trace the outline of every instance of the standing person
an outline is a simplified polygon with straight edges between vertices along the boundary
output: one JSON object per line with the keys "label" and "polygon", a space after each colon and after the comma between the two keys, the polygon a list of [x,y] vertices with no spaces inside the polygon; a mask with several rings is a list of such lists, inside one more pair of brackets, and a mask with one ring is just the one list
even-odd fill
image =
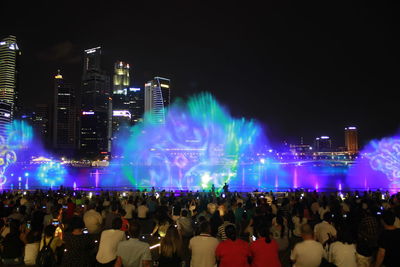
{"label": "standing person", "polygon": [[350,230],[346,229],[341,229],[338,232],[338,240],[330,245],[329,248],[328,258],[329,262],[333,263],[338,267],[357,267],[356,256],[356,248],[355,243]]}
{"label": "standing person", "polygon": [[291,253],[290,259],[291,259],[293,263],[293,267],[319,267],[323,258],[325,254],[322,244],[314,240],[313,232],[309,224],[304,224],[301,228],[302,237],[304,241],[297,243]]}
{"label": "standing person", "polygon": [[125,206],[123,207],[126,212],[125,218],[128,220],[132,220],[133,219],[133,215],[135,210],[135,205],[133,203],[133,197],[129,197],[128,202],[127,200],[127,204],[123,205]]}
{"label": "standing person", "polygon": [[395,219],[395,215],[390,211],[385,211],[382,215],[382,223],[384,227],[384,231],[381,234],[378,240],[378,246],[379,248],[377,254],[376,261],[374,266],[378,267],[382,266],[389,267],[399,266],[400,258],[400,248],[399,244],[400,238],[400,230],[394,226]]}
{"label": "standing person", "polygon": [[218,245],[218,240],[211,236],[211,229],[210,225],[208,221],[203,221],[200,225],[199,230],[201,234],[190,239],[189,244],[189,248],[191,251],[191,267],[208,267],[216,265],[215,251]]}
{"label": "standing person", "polygon": [[101,233],[99,248],[96,258],[97,262],[100,263],[99,266],[106,266],[113,267],[117,257],[116,252],[117,254],[117,247],[119,243],[125,239],[125,232],[120,230],[122,226],[122,218],[115,218],[113,222],[112,229],[106,230]]}
{"label": "standing person", "polygon": [[178,228],[178,229],[183,237],[189,238],[193,236],[193,232],[192,221],[189,217],[188,219],[188,211],[186,210],[182,210],[181,213],[181,217],[177,219],[176,224],[177,222]]}
{"label": "standing person", "polygon": [[140,203],[142,204],[138,206],[137,211],[138,215],[137,213],[139,219],[144,220],[147,218],[147,214],[149,210],[149,209],[146,204],[146,200],[144,200]]}
{"label": "standing person", "polygon": [[101,231],[103,219],[100,213],[95,210],[96,206],[93,202],[92,204],[89,204],[88,209],[84,214],[83,218],[85,225],[88,230],[89,233],[92,234],[96,234],[100,232]]}
{"label": "standing person", "polygon": [[41,239],[39,247],[39,252],[45,245],[45,244],[49,246],[53,251],[53,253],[56,253],[56,248],[62,246],[63,242],[60,238],[59,236],[55,236],[56,228],[57,227],[51,224],[45,227],[44,232],[43,238]]}
{"label": "standing person", "polygon": [[40,233],[37,234],[33,231],[31,231],[27,230],[29,231],[26,235],[26,243],[24,251],[24,261],[25,265],[35,265],[36,263],[36,259],[39,252],[40,239]]}
{"label": "standing person", "polygon": [[219,267],[245,267],[249,266],[248,261],[249,256],[250,258],[250,249],[248,243],[240,239],[237,239],[236,229],[234,225],[229,225],[225,227],[225,232],[227,239],[219,244],[216,249],[215,254],[217,259],[220,263]]}
{"label": "standing person", "polygon": [[4,265],[14,265],[23,264],[23,260],[24,244],[20,237],[20,232],[19,230],[20,224],[18,220],[11,220],[9,223],[9,233],[5,237],[2,242],[3,250],[1,254],[1,258]]}
{"label": "standing person", "polygon": [[63,240],[65,243],[65,247],[64,254],[62,258],[62,267],[86,267],[93,266],[94,259],[91,256],[92,253],[95,246],[95,243],[89,235],[83,233],[83,229],[86,228],[82,218],[77,216],[71,218],[69,226],[69,231],[63,234]]}
{"label": "standing person", "polygon": [[123,241],[118,244],[117,249],[117,259],[114,267],[122,267],[120,266],[129,267],[152,267],[152,259],[149,244],[141,241],[138,239],[140,234],[140,224],[134,221],[130,222],[129,230],[131,237],[129,240]]}
{"label": "standing person", "polygon": [[112,224],[115,218],[121,217],[120,216],[118,212],[118,205],[114,204],[112,204],[111,207],[111,212],[107,213],[105,218],[104,229],[112,229]]}
{"label": "standing person", "polygon": [[286,219],[283,215],[282,211],[279,210],[276,217],[272,220],[272,224],[271,231],[273,237],[277,242],[279,246],[279,251],[282,252],[286,250],[289,246],[289,231],[288,224]]}
{"label": "standing person", "polygon": [[330,208],[327,201],[325,197],[324,198],[322,202],[322,205],[319,207],[318,212],[320,216],[320,219],[323,220],[324,220],[324,217],[325,213],[330,212]]}
{"label": "standing person", "polygon": [[164,238],[162,239],[160,247],[160,256],[158,260],[159,264],[158,267],[180,267],[182,260],[182,241],[178,231],[176,225],[171,225],[168,229]]}
{"label": "standing person", "polygon": [[314,232],[316,240],[322,244],[323,245],[331,238],[335,238],[337,234],[337,232],[335,228],[332,224],[333,213],[327,212],[324,215],[324,220],[320,223],[316,225],[315,224]]}
{"label": "standing person", "polygon": [[260,224],[256,227],[255,231],[258,237],[256,241],[252,242],[250,246],[250,253],[252,258],[251,267],[281,267],[281,263],[279,259],[279,247],[276,241],[270,237],[269,227],[265,224]]}
{"label": "standing person", "polygon": [[294,216],[292,218],[292,222],[294,227],[293,231],[293,235],[294,243],[302,242],[301,241],[301,226],[307,223],[307,218],[304,217],[304,210],[302,206],[301,205],[295,208]]}
{"label": "standing person", "polygon": [[71,198],[68,198],[67,201],[67,219],[71,219],[74,215],[74,213],[76,206],[72,201]]}

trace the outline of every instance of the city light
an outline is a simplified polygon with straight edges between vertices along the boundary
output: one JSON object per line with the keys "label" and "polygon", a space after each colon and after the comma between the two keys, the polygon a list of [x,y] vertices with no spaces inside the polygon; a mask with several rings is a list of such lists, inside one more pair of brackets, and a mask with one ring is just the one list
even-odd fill
{"label": "city light", "polygon": [[83,110],[82,115],[93,115],[96,113],[92,111],[84,111]]}
{"label": "city light", "polygon": [[118,117],[127,117],[131,118],[131,114],[130,111],[126,110],[114,110],[113,112],[113,116]]}
{"label": "city light", "polygon": [[102,47],[96,47],[94,48],[84,50],[86,54],[90,54],[95,52]]}

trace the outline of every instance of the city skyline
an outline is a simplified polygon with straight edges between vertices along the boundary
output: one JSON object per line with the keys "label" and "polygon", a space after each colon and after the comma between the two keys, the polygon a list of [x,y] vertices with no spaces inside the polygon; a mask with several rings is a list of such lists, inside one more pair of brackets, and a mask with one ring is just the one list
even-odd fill
{"label": "city skyline", "polygon": [[[273,140],[293,142],[302,138],[309,144],[318,136],[329,135],[340,144],[344,144],[343,128],[355,125],[359,130],[359,143],[363,146],[368,140],[394,134],[398,128],[395,99],[390,96],[398,86],[395,76],[398,68],[395,60],[398,56],[397,43],[393,38],[397,23],[391,10],[384,6],[352,6],[346,11],[338,6],[328,10],[326,6],[320,6],[324,12],[316,13],[299,4],[276,4],[269,9],[261,12],[250,6],[238,7],[230,4],[226,9],[216,6],[208,9],[203,6],[190,7],[171,4],[164,9],[160,6],[153,11],[161,16],[149,20],[144,17],[146,6],[139,6],[132,13],[137,18],[129,24],[129,17],[118,13],[112,8],[106,13],[111,15],[109,19],[103,19],[98,28],[86,27],[95,25],[100,20],[94,17],[94,22],[86,22],[84,18],[85,10],[89,10],[89,5],[83,5],[75,21],[66,23],[56,18],[57,23],[46,28],[40,19],[27,26],[28,18],[13,14],[26,28],[6,24],[3,34],[16,34],[22,53],[22,100],[31,105],[37,104],[39,99],[50,99],[49,94],[54,71],[61,68],[73,85],[78,87],[81,78],[82,50],[101,44],[110,71],[116,60],[128,61],[134,70],[134,86],[142,87],[146,81],[157,75],[170,78],[174,83],[174,97],[186,97],[202,91],[209,91],[237,117],[255,118],[265,125],[268,136]],[[160,29],[159,40],[169,42],[147,42],[153,29]],[[71,7],[61,5],[60,19],[72,13]],[[126,25],[119,29],[112,27],[112,20],[117,16],[122,21],[120,25]],[[338,10],[342,16],[340,21],[335,20]],[[40,30],[30,31],[36,25],[41,25]],[[384,39],[379,31],[384,28],[386,33]],[[38,38],[42,40],[40,44],[34,41]],[[358,20],[369,22],[361,25]],[[206,19],[201,19],[203,14],[207,14]],[[84,32],[75,31],[77,27]],[[172,19],[164,20],[167,15]]]}

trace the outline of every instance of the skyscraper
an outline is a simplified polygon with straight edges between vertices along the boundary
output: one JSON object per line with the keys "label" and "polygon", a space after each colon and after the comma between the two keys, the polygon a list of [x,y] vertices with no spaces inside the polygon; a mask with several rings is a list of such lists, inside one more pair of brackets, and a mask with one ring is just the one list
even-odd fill
{"label": "skyscraper", "polygon": [[165,109],[170,103],[170,80],[165,78],[155,76],[153,80],[149,81],[145,84],[145,112],[150,113],[151,117],[152,123],[161,124],[165,123]]}
{"label": "skyscraper", "polygon": [[21,119],[27,122],[32,126],[34,132],[34,136],[37,137],[38,141],[44,144],[45,148],[49,149],[53,148],[51,132],[50,126],[52,119],[52,113],[49,105],[45,104],[37,104],[32,108],[28,108],[30,109],[25,108],[21,113]]}
{"label": "skyscraper", "polygon": [[315,150],[318,152],[330,152],[332,149],[332,142],[329,136],[322,136],[317,138],[316,137],[315,144]]}
{"label": "skyscraper", "polygon": [[57,75],[54,78],[54,94],[53,115],[53,119],[52,128],[53,126],[52,136],[53,148],[60,151],[61,150],[73,151],[76,146],[76,116],[75,97],[73,88],[71,83],[66,82],[59,70]]}
{"label": "skyscraper", "polygon": [[355,127],[348,127],[346,128],[345,129],[345,145],[348,152],[353,154],[358,152],[358,137],[357,128]]}
{"label": "skyscraper", "polygon": [[5,139],[6,135],[6,133],[7,123],[8,125],[11,121],[11,105],[8,103],[4,101],[0,101],[0,136],[4,137]]}
{"label": "skyscraper", "polygon": [[16,37],[11,35],[0,40],[0,110],[0,135],[5,133],[1,131],[5,128],[5,124],[9,123],[13,119],[16,107],[16,104],[18,96],[16,89],[17,83],[17,55],[19,55],[19,49],[16,41]]}
{"label": "skyscraper", "polygon": [[113,90],[114,95],[115,94],[117,93],[118,95],[118,90],[122,90],[128,88],[130,85],[130,65],[125,62],[119,61],[114,64]]}
{"label": "skyscraper", "polygon": [[131,115],[131,124],[135,126],[135,124],[143,121],[144,107],[144,94],[142,89],[140,88],[136,88],[132,87],[128,89],[129,104],[129,108]]}
{"label": "skyscraper", "polygon": [[79,146],[84,155],[89,156],[95,156],[99,154],[108,154],[111,150],[111,135],[112,109],[110,83],[110,78],[101,68],[101,47],[95,47],[84,51],[84,64],[82,82],[81,115],[80,113],[80,135]]}
{"label": "skyscraper", "polygon": [[113,107],[112,130],[112,138],[115,139],[120,131],[124,128],[127,129],[131,124],[131,115],[129,107],[129,98],[128,94],[130,82],[130,68],[129,64],[121,61],[117,61],[114,65],[113,90]]}

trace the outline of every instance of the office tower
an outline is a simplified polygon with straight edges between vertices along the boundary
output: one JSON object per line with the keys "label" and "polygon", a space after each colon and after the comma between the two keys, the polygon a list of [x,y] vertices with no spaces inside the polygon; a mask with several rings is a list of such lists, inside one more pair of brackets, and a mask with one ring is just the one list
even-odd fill
{"label": "office tower", "polygon": [[330,152],[332,149],[332,144],[331,140],[329,136],[323,136],[316,138],[315,143],[315,150],[318,152]]}
{"label": "office tower", "polygon": [[117,138],[118,134],[124,129],[127,130],[131,125],[131,115],[129,107],[129,98],[128,94],[130,82],[130,66],[126,62],[119,61],[114,64],[113,90],[113,107],[112,130],[112,136],[113,140]]}
{"label": "office tower", "polygon": [[0,101],[0,136],[6,138],[6,130],[7,126],[11,121],[11,106],[10,104],[6,102]]}
{"label": "office tower", "polygon": [[52,148],[52,142],[51,129],[50,123],[52,120],[52,113],[48,104],[36,104],[33,108],[25,109],[21,112],[21,119],[25,121],[32,126],[34,132],[34,136],[47,148]]}
{"label": "office tower", "polygon": [[4,134],[5,125],[13,120],[16,109],[16,105],[18,96],[16,88],[17,86],[17,57],[19,54],[19,49],[16,41],[16,37],[11,35],[0,40],[0,108],[1,112],[0,117],[0,134]]}
{"label": "office tower", "polygon": [[79,147],[85,156],[96,156],[100,154],[104,155],[109,153],[111,149],[111,134],[112,112],[112,107],[110,89],[110,77],[101,69],[101,47],[95,47],[84,51],[84,64],[82,82],[82,90],[80,120],[80,134]]}
{"label": "office tower", "polygon": [[130,65],[125,62],[119,61],[114,64],[113,90],[113,94],[118,93],[118,90],[127,89],[130,85]]}
{"label": "office tower", "polygon": [[131,124],[134,125],[138,123],[143,121],[144,107],[144,97],[143,90],[140,88],[136,88],[132,87],[128,89],[129,104],[129,108],[131,115]]}
{"label": "office tower", "polygon": [[348,152],[353,154],[358,152],[358,137],[357,128],[355,127],[348,127],[346,128],[345,129],[345,145]]}
{"label": "office tower", "polygon": [[161,124],[165,123],[165,109],[170,103],[170,80],[165,78],[159,77],[155,77],[153,80],[149,81],[145,84],[145,112],[149,113],[151,122],[157,124]]}
{"label": "office tower", "polygon": [[54,95],[52,129],[52,138],[53,148],[59,151],[68,151],[70,152],[74,150],[76,146],[76,123],[75,100],[74,90],[73,89],[72,84],[66,81],[58,69],[58,74],[54,78]]}

